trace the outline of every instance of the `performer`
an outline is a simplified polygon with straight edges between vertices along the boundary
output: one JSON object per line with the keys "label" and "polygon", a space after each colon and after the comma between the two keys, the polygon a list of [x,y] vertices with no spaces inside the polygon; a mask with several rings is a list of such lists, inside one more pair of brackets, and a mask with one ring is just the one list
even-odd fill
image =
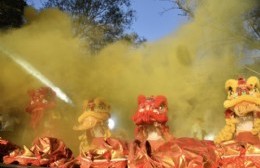
{"label": "performer", "polygon": [[84,101],[83,108],[83,112],[78,119],[79,124],[73,128],[77,130],[85,131],[85,133],[78,138],[81,140],[80,149],[80,156],[78,157],[79,163],[81,168],[89,168],[89,167],[93,168],[97,167],[106,168],[114,167],[119,168],[125,168],[127,165],[127,161],[126,157],[127,153],[127,144],[119,139],[113,138],[112,139],[110,131],[108,127],[108,120],[110,117],[110,106],[104,101],[98,98],[95,99]]}
{"label": "performer", "polygon": [[217,137],[216,136],[215,142],[219,145],[218,152],[222,159],[221,161],[222,167],[260,167],[260,142],[259,138],[260,126],[260,102],[259,83],[259,79],[253,76],[247,79],[247,80],[241,77],[237,80],[231,79],[226,81],[225,88],[228,94],[227,99],[224,103],[224,107],[226,108],[225,114],[226,120],[226,124]]}
{"label": "performer", "polygon": [[168,111],[167,99],[163,96],[156,96],[146,97],[142,95],[138,97],[138,108],[136,113],[134,114],[133,119],[136,125],[135,138],[134,142],[130,144],[129,153],[129,168],[155,168],[153,167],[161,168],[177,168],[188,167],[186,168],[197,167],[201,168],[204,167],[213,167],[215,159],[214,149],[212,148],[213,144],[208,142],[200,141],[196,139],[188,138],[175,138],[169,133],[169,129],[166,123],[168,119],[167,115]]}

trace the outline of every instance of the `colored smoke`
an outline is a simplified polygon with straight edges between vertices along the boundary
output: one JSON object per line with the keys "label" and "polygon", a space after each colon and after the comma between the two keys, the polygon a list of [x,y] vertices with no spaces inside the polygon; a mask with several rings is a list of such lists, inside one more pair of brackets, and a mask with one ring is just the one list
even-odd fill
{"label": "colored smoke", "polygon": [[29,98],[27,94],[27,90],[41,87],[42,83],[28,73],[0,50],[0,62],[1,70],[0,86],[1,91],[0,106],[3,112],[10,112],[16,117],[18,126],[12,131],[2,135],[17,143],[28,145],[36,135],[43,135],[47,128],[54,135],[62,139],[75,150],[79,144],[77,137],[79,133],[72,130],[73,125],[77,124],[77,118],[81,112],[83,100],[95,97],[104,97],[112,106],[112,115],[115,119],[115,132],[129,138],[133,138],[134,131],[134,124],[131,118],[137,107],[137,98],[140,93],[147,96],[154,95],[165,95],[169,103],[169,119],[168,124],[176,137],[187,136],[192,136],[193,126],[199,122],[208,134],[216,134],[224,125],[224,113],[223,103],[226,98],[224,87],[225,81],[230,78],[236,78],[240,75],[256,75],[242,67],[241,61],[246,57],[244,50],[246,46],[250,45],[245,38],[243,15],[253,7],[255,1],[231,0],[227,1],[221,0],[217,1],[209,0],[204,2],[195,12],[195,17],[166,38],[152,43],[147,43],[137,48],[125,42],[117,42],[106,47],[97,55],[91,55],[87,44],[72,34],[73,30],[69,16],[55,9],[47,9],[38,13],[30,8],[26,10],[27,24],[21,28],[2,32],[0,36],[0,45],[11,52],[17,54],[25,61],[32,65],[47,78],[67,94],[75,105],[71,106],[58,100],[58,107],[51,114],[47,114],[41,128],[34,133],[28,125],[30,116],[24,110]]}

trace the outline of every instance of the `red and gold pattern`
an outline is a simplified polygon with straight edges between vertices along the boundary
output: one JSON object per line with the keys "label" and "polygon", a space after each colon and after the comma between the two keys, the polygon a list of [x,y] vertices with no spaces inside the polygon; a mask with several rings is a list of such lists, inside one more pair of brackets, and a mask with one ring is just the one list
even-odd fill
{"label": "red and gold pattern", "polygon": [[17,149],[18,149],[20,148],[16,145],[4,139],[3,140],[0,136],[0,163],[4,162],[3,161],[3,158],[4,156],[9,154],[11,152]]}
{"label": "red and gold pattern", "polygon": [[147,141],[141,142],[136,140],[130,145],[129,160],[129,167],[132,168],[155,168],[153,167],[160,168],[217,168],[216,156],[214,152],[214,143],[205,141],[200,141],[195,139],[187,138],[177,138],[179,139],[174,139],[167,141]]}
{"label": "red and gold pattern", "polygon": [[104,139],[104,137],[100,137],[98,138],[94,138],[92,142],[88,151],[81,151],[81,155],[78,158],[80,165],[81,168],[108,168],[112,167],[119,168],[125,168],[127,165],[127,160],[125,156],[126,156],[128,151],[127,148],[127,144],[122,141],[118,140],[120,139],[110,138]]}
{"label": "red and gold pattern", "polygon": [[16,163],[16,164],[28,166],[28,165],[37,166],[56,167],[61,167],[66,163],[72,160],[73,159],[72,152],[70,149],[65,146],[64,142],[55,138],[47,137],[41,137],[43,138],[38,138],[33,144],[33,145],[29,150],[25,145],[23,150],[15,150],[8,155],[6,155],[3,159],[5,164],[9,164]]}
{"label": "red and gold pattern", "polygon": [[259,146],[256,146],[249,143],[242,144],[232,140],[221,143],[218,147],[216,151],[220,157],[219,162],[219,166],[225,168],[229,168],[233,167],[240,168],[256,168],[260,167],[260,150]]}

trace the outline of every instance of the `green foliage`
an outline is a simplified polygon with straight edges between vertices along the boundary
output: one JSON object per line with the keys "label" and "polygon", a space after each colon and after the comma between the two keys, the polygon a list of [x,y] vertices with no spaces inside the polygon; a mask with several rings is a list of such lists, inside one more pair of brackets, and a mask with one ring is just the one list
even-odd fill
{"label": "green foliage", "polygon": [[[259,45],[260,46],[258,41],[260,40],[260,5],[259,0],[251,0],[247,3],[251,3],[255,4],[255,7],[244,16],[245,29],[248,34],[247,35],[248,40],[250,43],[254,43],[255,44],[250,44],[259,49]],[[194,15],[195,10],[201,5],[208,1],[206,0],[169,0],[176,4],[178,8],[182,10],[184,14],[192,18]]]}
{"label": "green foliage", "polygon": [[255,3],[257,4],[253,9],[253,10],[249,12],[247,16],[246,15],[245,19],[247,23],[248,28],[252,38],[257,39],[255,40],[260,40],[260,3],[258,2],[259,3]]}
{"label": "green foliage", "polygon": [[18,27],[22,25],[23,23],[23,15],[24,7],[26,6],[26,2],[23,0],[1,0],[0,3],[0,28],[3,29],[9,28],[12,27]]}
{"label": "green foliage", "polygon": [[125,32],[131,25],[135,17],[134,18],[135,11],[131,7],[131,0],[48,0],[44,3],[44,7],[54,7],[58,8],[63,11],[68,12],[72,17],[74,22],[74,26],[76,35],[86,39],[93,50],[99,50],[107,44],[118,40],[125,39],[126,36],[128,36]]}

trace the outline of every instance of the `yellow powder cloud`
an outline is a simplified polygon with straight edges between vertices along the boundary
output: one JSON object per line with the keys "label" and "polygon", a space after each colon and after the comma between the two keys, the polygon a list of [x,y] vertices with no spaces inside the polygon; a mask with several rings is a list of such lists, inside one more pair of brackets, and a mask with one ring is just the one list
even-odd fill
{"label": "yellow powder cloud", "polygon": [[116,120],[116,131],[123,134],[132,139],[134,126],[131,118],[137,107],[137,95],[142,94],[149,96],[162,94],[168,98],[169,106],[169,120],[168,124],[175,136],[192,136],[192,127],[198,120],[203,121],[203,125],[206,132],[215,134],[224,126],[223,103],[226,97],[224,91],[225,80],[236,77],[245,70],[240,65],[243,54],[240,49],[247,43],[243,26],[243,14],[251,9],[253,4],[235,0],[226,1],[222,0],[218,1],[209,0],[196,10],[194,19],[166,38],[153,43],[147,43],[137,48],[123,42],[117,42],[106,47],[97,55],[91,55],[87,43],[72,35],[73,29],[69,16],[55,9],[47,9],[38,13],[32,9],[28,9],[26,15],[29,20],[27,24],[21,28],[0,33],[0,48],[1,48],[29,63],[68,95],[73,102],[73,107],[61,101],[58,102],[58,107],[50,114],[46,116],[41,128],[32,135],[33,131],[28,125],[29,116],[24,109],[28,100],[27,89],[37,88],[43,85],[40,81],[29,74],[4,52],[0,51],[1,76],[0,80],[1,90],[1,106],[17,108],[16,114],[19,115],[20,127],[5,136],[17,143],[28,145],[35,136],[43,134],[47,129],[55,136],[64,140],[73,150],[77,150],[79,143],[77,139],[78,133],[74,132],[72,128],[81,112],[82,100],[95,97],[102,97],[111,103],[112,115]]}

